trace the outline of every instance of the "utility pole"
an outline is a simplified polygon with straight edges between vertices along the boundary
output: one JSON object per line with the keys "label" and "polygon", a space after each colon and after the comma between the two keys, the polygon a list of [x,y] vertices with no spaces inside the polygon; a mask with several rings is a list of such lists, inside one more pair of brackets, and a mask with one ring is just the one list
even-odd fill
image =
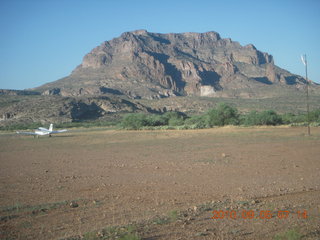
{"label": "utility pole", "polygon": [[307,109],[307,113],[308,129],[308,133],[309,137],[311,135],[310,128],[310,119],[309,102],[309,84],[307,70],[307,59],[306,54],[305,54],[301,56],[301,59],[303,63],[305,66],[306,82],[307,86],[306,84],[306,93]]}

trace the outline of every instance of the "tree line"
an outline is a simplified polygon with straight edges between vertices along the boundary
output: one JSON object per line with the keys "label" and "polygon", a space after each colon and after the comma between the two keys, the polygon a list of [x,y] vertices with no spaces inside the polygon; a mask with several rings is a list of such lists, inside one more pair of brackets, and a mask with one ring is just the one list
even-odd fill
{"label": "tree line", "polygon": [[[187,116],[186,114],[179,112],[166,112],[162,114],[155,114],[133,113],[125,115],[119,124],[121,128],[130,130],[149,129],[196,129],[209,128],[228,125],[240,126],[279,125],[285,124],[300,125],[305,125],[308,121],[308,116],[305,114],[296,115],[291,113],[279,114],[272,110],[258,111],[252,111],[248,113],[240,113],[237,108],[221,102],[217,107],[209,110],[205,113],[201,115]],[[309,117],[310,121],[316,126],[320,126],[320,109],[310,112]]]}
{"label": "tree line", "polygon": [[[148,129],[200,129],[216,127],[228,125],[241,126],[278,125],[293,125],[302,126],[307,125],[308,119],[307,114],[291,114],[293,113],[279,114],[273,110],[259,111],[253,111],[246,113],[240,113],[237,108],[234,107],[225,103],[220,103],[214,108],[200,115],[189,116],[185,113],[170,111],[160,114],[130,113],[123,116],[120,120],[106,121],[82,121],[62,123],[55,123],[55,128],[66,128],[83,127],[87,128],[94,127],[112,127],[131,130]],[[0,130],[9,131],[27,129],[33,129],[43,125],[39,122],[34,122],[32,123],[26,123],[14,124],[7,126],[0,126]],[[309,112],[309,119],[313,126],[320,126],[320,109]]]}

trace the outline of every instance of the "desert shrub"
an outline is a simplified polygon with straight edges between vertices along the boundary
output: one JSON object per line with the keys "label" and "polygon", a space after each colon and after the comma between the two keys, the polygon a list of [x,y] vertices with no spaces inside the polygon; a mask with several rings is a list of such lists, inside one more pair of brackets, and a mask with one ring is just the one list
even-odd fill
{"label": "desert shrub", "polygon": [[282,115],[281,114],[282,123],[285,124],[290,124],[303,123],[308,121],[307,119],[307,115],[305,114],[298,114],[298,115],[291,113],[286,113]]}
{"label": "desert shrub", "polygon": [[[297,126],[300,125],[302,126],[307,124],[308,120],[308,116],[307,113],[301,114],[296,115],[291,113],[286,113],[281,116],[283,124],[292,124]],[[315,123],[320,123],[320,109],[316,109],[318,110],[311,111],[309,114],[309,118],[310,122],[314,123],[314,125],[318,125]]]}
{"label": "desert shrub", "polygon": [[184,124],[185,114],[178,112],[167,112],[162,115],[162,117],[167,121],[167,125],[172,126],[179,126]]}
{"label": "desert shrub", "polygon": [[239,117],[238,110],[235,108],[228,105],[224,103],[220,103],[217,107],[217,108],[209,110],[207,113],[207,118],[206,116],[207,121],[207,125],[210,127],[215,126],[234,125],[240,124],[239,123]]}
{"label": "desert shrub", "polygon": [[183,118],[173,118],[169,119],[168,125],[171,126],[180,126],[184,124],[184,122]]}
{"label": "desert shrub", "polygon": [[[135,130],[140,129],[195,129],[209,128],[214,126],[235,125],[243,124],[248,126],[263,125],[277,125],[284,124],[301,125],[307,124],[307,115],[303,114],[295,115],[291,113],[287,113],[282,115],[277,114],[274,110],[269,110],[260,112],[256,111],[252,111],[246,114],[239,114],[237,109],[224,103],[220,103],[216,108],[209,110],[206,114],[188,117],[184,114],[179,112],[167,112],[163,114],[149,114],[149,115],[140,113],[128,114],[123,117],[120,124],[122,128]],[[320,123],[320,110],[310,112],[310,120],[317,127]],[[100,123],[104,125],[108,123]]]}
{"label": "desert shrub", "polygon": [[267,110],[260,113],[260,119],[259,117],[260,122],[261,123],[257,125],[277,125],[282,124],[282,120],[281,118],[275,111],[271,110]]}
{"label": "desert shrub", "polygon": [[252,111],[248,113],[249,114],[244,115],[242,121],[244,125],[251,126],[257,125],[259,121],[259,113],[256,111]]}
{"label": "desert shrub", "polygon": [[152,115],[148,115],[146,119],[146,125],[149,126],[161,126],[168,125],[168,119],[166,119],[163,115],[153,114]]}
{"label": "desert shrub", "polygon": [[132,113],[134,114],[129,114],[125,115],[121,121],[120,126],[123,128],[131,130],[136,130],[140,129],[144,126],[147,126],[147,117],[145,114],[139,113]]}
{"label": "desert shrub", "polygon": [[152,129],[152,127],[167,126],[179,126],[184,125],[184,121],[185,115],[181,113],[177,112],[167,112],[161,115],[156,114],[148,115],[140,113],[128,114],[123,117],[120,124],[120,127],[131,130],[146,129]]}
{"label": "desert shrub", "polygon": [[190,129],[200,129],[207,128],[208,126],[207,120],[207,116],[205,115],[197,115],[186,119],[185,122],[185,124],[190,126]]}
{"label": "desert shrub", "polygon": [[281,117],[283,125],[284,124],[290,124],[296,122],[297,118],[297,116],[291,113],[285,113],[287,114],[283,114]]}
{"label": "desert shrub", "polygon": [[313,122],[320,122],[320,109],[312,111],[309,113],[309,115],[310,121]]}
{"label": "desert shrub", "polygon": [[252,111],[245,116],[244,117],[244,124],[247,125],[251,126],[256,125],[277,125],[282,124],[282,120],[281,116],[276,113],[276,112],[271,110],[267,110],[262,112]]}
{"label": "desert shrub", "polygon": [[32,123],[19,123],[6,126],[2,126],[1,125],[0,130],[6,131],[21,130],[31,129],[35,129],[41,126],[43,126],[44,125],[38,122],[34,122]]}
{"label": "desert shrub", "polygon": [[173,125],[174,129],[178,130],[182,130],[193,129],[188,125],[177,125],[179,126],[174,126]]}
{"label": "desert shrub", "polygon": [[57,128],[74,128],[81,127],[85,128],[98,127],[105,127],[114,126],[118,123],[115,121],[76,121],[74,122],[58,123],[54,124],[54,127]]}
{"label": "desert shrub", "polygon": [[[280,117],[282,117],[282,122],[286,124],[292,124],[297,126],[300,125],[302,126],[307,124],[308,120],[308,116],[307,113],[296,115],[295,115],[291,113],[286,113],[288,114],[284,114]],[[309,114],[309,119],[311,123],[314,123],[314,125],[318,125],[315,123],[320,123],[320,109],[312,111]]]}
{"label": "desert shrub", "polygon": [[318,122],[314,122],[310,123],[310,126],[313,127],[319,127],[320,125],[320,121]]}

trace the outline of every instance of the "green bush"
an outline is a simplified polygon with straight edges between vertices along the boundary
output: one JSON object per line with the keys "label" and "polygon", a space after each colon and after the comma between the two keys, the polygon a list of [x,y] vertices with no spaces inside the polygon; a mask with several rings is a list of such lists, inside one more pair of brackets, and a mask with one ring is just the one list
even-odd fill
{"label": "green bush", "polygon": [[172,126],[179,126],[184,124],[184,121],[185,115],[181,113],[177,112],[167,112],[163,114],[162,117],[167,120],[167,125]]}
{"label": "green bush", "polygon": [[309,117],[311,122],[320,122],[320,109],[313,111],[309,113]]}
{"label": "green bush", "polygon": [[[202,115],[187,117],[184,113],[176,112],[167,112],[163,114],[152,114],[134,113],[125,115],[119,124],[121,128],[134,130],[143,129],[153,129],[157,130],[172,129],[194,129],[209,128],[214,126],[235,125],[243,124],[248,126],[265,125],[270,125],[289,124],[296,125],[307,124],[307,115],[303,114],[295,115],[291,113],[287,113],[282,115],[277,114],[275,111],[269,110],[260,112],[252,111],[246,114],[239,114],[237,109],[224,103],[219,103],[216,108],[210,110],[206,113]],[[310,112],[310,121],[317,127],[320,123],[320,110]],[[101,122],[100,125],[106,125],[111,123]]]}
{"label": "green bush", "polygon": [[253,111],[244,116],[244,124],[249,126],[260,125],[277,125],[282,124],[282,120],[281,116],[276,113],[277,112],[270,110],[269,110],[261,112]]}
{"label": "green bush", "polygon": [[169,119],[168,125],[171,126],[180,126],[184,124],[184,120],[181,118],[173,118]]}
{"label": "green bush", "polygon": [[198,116],[193,116],[189,118],[186,119],[185,122],[186,125],[190,126],[190,129],[199,129],[208,128],[208,124],[207,117],[206,115],[196,115]]}
{"label": "green bush", "polygon": [[[286,113],[281,116],[282,120],[282,123],[286,124],[301,125],[306,125],[308,121],[308,116],[306,113],[304,114],[295,115],[291,113]],[[320,123],[320,109],[317,110],[311,111],[309,114],[309,121],[314,124],[312,125],[317,125],[317,123]]]}
{"label": "green bush", "polygon": [[257,125],[277,125],[282,124],[282,120],[281,118],[275,111],[271,110],[267,110],[260,113],[260,124]]}
{"label": "green bush", "polygon": [[217,108],[209,110],[207,113],[207,125],[210,127],[216,126],[233,125],[238,125],[239,123],[239,117],[238,110],[235,108],[228,105],[224,103],[220,103],[217,107]]}
{"label": "green bush", "polygon": [[147,118],[145,114],[139,113],[134,113],[132,114],[128,114],[124,116],[120,124],[121,127],[130,130],[136,130],[140,129],[144,126],[147,126]]}
{"label": "green bush", "polygon": [[1,125],[0,130],[6,131],[23,130],[32,129],[36,129],[41,126],[43,126],[44,125],[38,122],[34,122],[32,123],[22,123],[14,124],[7,126],[2,126]]}
{"label": "green bush", "polygon": [[121,121],[120,126],[121,127],[125,129],[133,130],[144,129],[149,129],[149,127],[170,126],[179,126],[184,125],[184,121],[185,115],[181,113],[177,112],[166,112],[165,114],[159,115],[156,114],[148,115],[140,113],[129,114],[125,115]]}
{"label": "green bush", "polygon": [[168,125],[168,119],[166,119],[163,115],[151,114],[153,115],[148,115],[146,119],[146,126],[161,126]]}
{"label": "green bush", "polygon": [[282,123],[285,124],[290,124],[294,122],[296,122],[297,118],[296,115],[295,115],[291,113],[285,113],[287,114],[283,114],[281,117],[282,119]]}
{"label": "green bush", "polygon": [[244,125],[251,126],[257,125],[258,121],[259,116],[258,118],[258,112],[256,111],[252,111],[242,117],[242,122]]}

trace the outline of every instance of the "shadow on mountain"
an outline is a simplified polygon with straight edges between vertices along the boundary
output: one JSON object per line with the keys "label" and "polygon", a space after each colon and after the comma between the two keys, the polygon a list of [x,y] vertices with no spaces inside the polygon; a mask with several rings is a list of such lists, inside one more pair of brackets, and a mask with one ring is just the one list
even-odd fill
{"label": "shadow on mountain", "polygon": [[168,62],[168,60],[170,56],[160,53],[150,52],[147,53],[149,54],[155,58],[162,64],[164,65],[166,75],[170,75],[173,80],[176,84],[177,91],[181,93],[182,92],[184,88],[186,83],[183,81],[182,80],[182,76],[180,71],[172,64]]}
{"label": "shadow on mountain", "polygon": [[161,43],[162,44],[166,44],[167,45],[171,43],[169,40],[156,36],[152,36],[152,38],[156,41]]}
{"label": "shadow on mountain", "polygon": [[213,71],[202,71],[204,72],[199,72],[199,76],[200,76],[202,81],[202,85],[208,85],[212,86],[217,90],[222,90],[222,88],[219,82],[221,77],[220,75]]}
{"label": "shadow on mountain", "polygon": [[102,116],[102,109],[95,103],[88,104],[81,102],[77,102],[79,103],[74,104],[72,109],[71,112],[71,116],[73,120],[95,120]]}
{"label": "shadow on mountain", "polygon": [[270,85],[274,84],[266,77],[257,77],[252,79],[256,80],[255,81],[265,84]]}
{"label": "shadow on mountain", "polygon": [[119,95],[123,95],[123,93],[115,89],[103,87],[100,87],[100,91],[105,94],[110,93],[110,94]]}
{"label": "shadow on mountain", "polygon": [[289,77],[285,77],[286,83],[289,85],[294,85],[298,82],[296,80],[298,79],[294,76],[287,76]]}

